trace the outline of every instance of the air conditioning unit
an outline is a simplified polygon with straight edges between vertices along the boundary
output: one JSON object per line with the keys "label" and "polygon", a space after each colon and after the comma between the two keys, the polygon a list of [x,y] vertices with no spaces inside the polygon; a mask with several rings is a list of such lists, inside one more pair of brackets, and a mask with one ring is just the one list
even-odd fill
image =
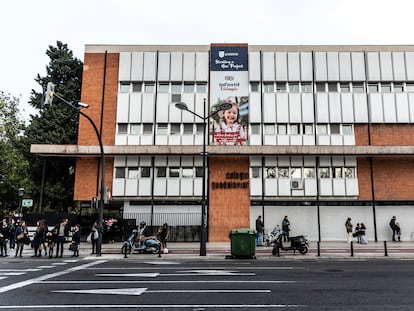
{"label": "air conditioning unit", "polygon": [[302,190],[304,185],[302,179],[293,179],[295,180],[291,180],[290,185],[291,183],[291,189],[294,190]]}

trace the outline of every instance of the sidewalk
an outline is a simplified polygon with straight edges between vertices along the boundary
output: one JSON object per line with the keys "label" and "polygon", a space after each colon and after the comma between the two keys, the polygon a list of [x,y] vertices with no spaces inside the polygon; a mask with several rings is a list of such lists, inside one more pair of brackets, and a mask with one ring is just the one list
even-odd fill
{"label": "sidewalk", "polygon": [[[285,258],[305,259],[314,258],[376,258],[378,259],[383,258],[414,259],[414,242],[386,242],[386,250],[384,242],[371,242],[365,245],[356,243],[352,243],[353,251],[353,256],[351,256],[351,245],[346,242],[321,242],[319,243],[311,241],[309,251],[306,255],[302,255],[298,252],[288,251],[281,251],[280,257],[272,255],[272,246],[264,246],[256,247],[255,254],[258,259],[270,259],[279,260]],[[200,242],[168,242],[169,254],[162,254],[161,257],[166,258],[196,258],[221,259],[231,255],[231,243],[230,242],[207,242],[206,246],[207,252],[207,256],[200,256]],[[121,251],[122,242],[117,242],[113,244],[108,244],[104,243],[102,246],[102,257],[115,258],[125,258]],[[87,242],[81,243],[80,256],[92,257],[96,258],[96,255],[90,255],[91,245]],[[127,258],[145,258],[157,256],[153,254],[140,254],[132,252]],[[319,255],[318,252],[318,245],[319,247]]]}

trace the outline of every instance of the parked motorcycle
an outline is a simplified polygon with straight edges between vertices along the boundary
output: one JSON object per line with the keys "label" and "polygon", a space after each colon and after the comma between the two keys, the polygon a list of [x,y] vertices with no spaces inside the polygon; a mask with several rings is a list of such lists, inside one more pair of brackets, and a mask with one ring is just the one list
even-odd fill
{"label": "parked motorcycle", "polygon": [[139,233],[137,229],[133,229],[132,233],[128,239],[123,243],[121,251],[124,254],[124,258],[127,258],[127,254],[131,254],[132,251],[136,251],[139,253],[158,253],[159,257],[161,257],[161,243],[157,238],[153,237],[149,237],[141,242],[137,238]]}
{"label": "parked motorcycle", "polygon": [[284,246],[282,242],[282,238],[287,234],[283,232],[279,234],[274,244],[272,252],[273,255],[280,256],[280,250],[288,251],[293,250],[294,252],[298,251],[303,255],[307,253],[308,251],[309,243],[307,239],[302,235],[298,236],[290,237],[290,246]]}

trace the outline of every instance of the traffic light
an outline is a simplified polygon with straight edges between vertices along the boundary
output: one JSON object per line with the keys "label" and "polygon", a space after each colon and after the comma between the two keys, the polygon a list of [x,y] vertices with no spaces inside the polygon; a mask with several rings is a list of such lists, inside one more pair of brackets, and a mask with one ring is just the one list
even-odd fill
{"label": "traffic light", "polygon": [[47,87],[46,93],[45,96],[44,105],[51,104],[52,104],[54,92],[54,88],[55,86],[52,82],[48,82]]}
{"label": "traffic light", "polygon": [[91,208],[96,209],[98,208],[98,198],[97,196],[93,196],[91,200]]}

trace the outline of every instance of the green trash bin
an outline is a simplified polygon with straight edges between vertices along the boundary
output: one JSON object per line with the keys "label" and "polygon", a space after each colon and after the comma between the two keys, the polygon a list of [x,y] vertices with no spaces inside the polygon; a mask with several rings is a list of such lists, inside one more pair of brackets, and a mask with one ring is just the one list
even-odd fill
{"label": "green trash bin", "polygon": [[239,229],[234,229],[230,231],[231,249],[231,256],[238,258],[255,258],[256,244],[256,234],[257,234],[256,230],[241,228]]}

